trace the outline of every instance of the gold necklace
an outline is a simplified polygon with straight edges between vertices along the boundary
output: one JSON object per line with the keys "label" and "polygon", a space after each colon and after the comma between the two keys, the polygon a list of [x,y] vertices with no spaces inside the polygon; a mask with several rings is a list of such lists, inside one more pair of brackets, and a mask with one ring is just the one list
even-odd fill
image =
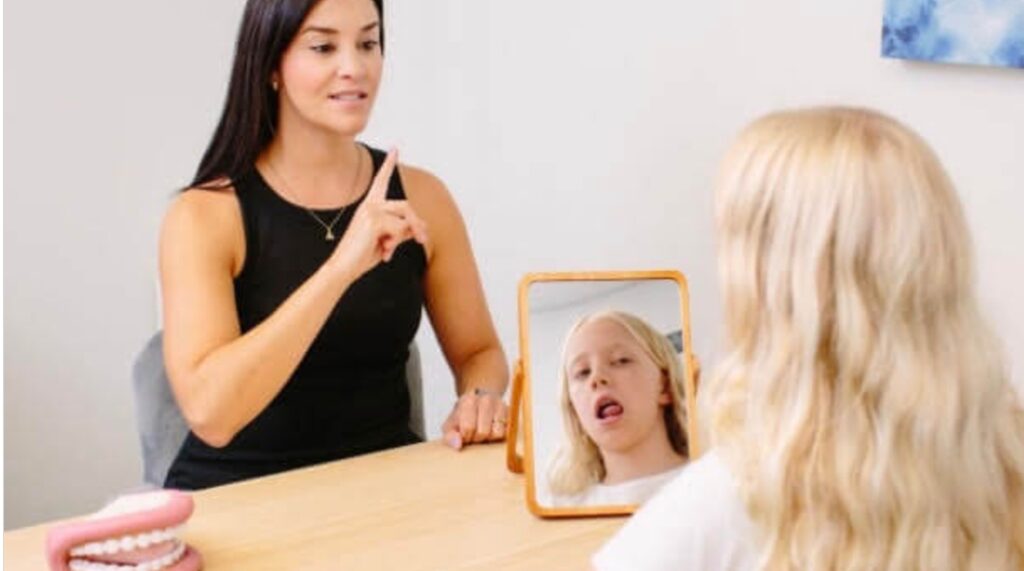
{"label": "gold necklace", "polygon": [[[269,169],[282,184],[282,189],[286,192],[287,196],[291,201],[305,210],[319,225],[325,229],[325,241],[332,241],[336,239],[333,228],[347,209],[349,205],[341,207],[333,219],[328,223],[324,222],[312,209],[301,205],[292,192],[286,180],[278,172],[268,159],[267,164]],[[361,171],[363,159],[363,153],[357,149],[357,166],[352,184],[351,183],[350,195],[355,193],[356,186],[358,182]]]}

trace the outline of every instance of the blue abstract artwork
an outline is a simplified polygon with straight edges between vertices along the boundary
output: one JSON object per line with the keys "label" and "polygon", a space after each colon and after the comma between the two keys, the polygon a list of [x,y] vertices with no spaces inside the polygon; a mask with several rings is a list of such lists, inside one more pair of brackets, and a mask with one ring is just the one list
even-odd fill
{"label": "blue abstract artwork", "polygon": [[882,56],[896,58],[1011,67],[1024,69],[1024,0],[886,0],[882,36]]}

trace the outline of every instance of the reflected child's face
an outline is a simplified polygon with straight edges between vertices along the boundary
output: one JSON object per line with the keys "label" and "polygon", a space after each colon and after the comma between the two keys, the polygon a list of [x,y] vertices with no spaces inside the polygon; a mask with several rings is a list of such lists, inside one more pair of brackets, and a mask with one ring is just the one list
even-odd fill
{"label": "reflected child's face", "polygon": [[665,437],[663,407],[672,403],[663,373],[635,338],[623,325],[612,319],[601,318],[586,323],[574,332],[566,346],[566,371],[569,399],[584,430],[600,449],[624,452],[652,437]]}

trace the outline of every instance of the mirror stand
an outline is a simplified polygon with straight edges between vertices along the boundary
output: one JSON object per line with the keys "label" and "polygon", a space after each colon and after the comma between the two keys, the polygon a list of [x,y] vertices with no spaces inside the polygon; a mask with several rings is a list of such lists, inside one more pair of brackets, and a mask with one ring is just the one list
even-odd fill
{"label": "mirror stand", "polygon": [[523,368],[521,359],[517,359],[514,364],[511,388],[508,423],[506,435],[506,464],[509,471],[513,473],[522,474],[524,470],[523,457],[519,450],[520,438],[519,428],[521,419],[522,409]]}

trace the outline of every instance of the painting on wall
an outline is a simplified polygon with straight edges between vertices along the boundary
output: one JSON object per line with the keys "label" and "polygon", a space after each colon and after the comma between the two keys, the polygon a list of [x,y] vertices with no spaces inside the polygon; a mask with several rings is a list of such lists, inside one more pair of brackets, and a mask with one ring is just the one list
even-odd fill
{"label": "painting on wall", "polygon": [[885,0],[882,40],[882,54],[887,57],[955,63],[1001,66],[1024,69],[1024,0]]}

